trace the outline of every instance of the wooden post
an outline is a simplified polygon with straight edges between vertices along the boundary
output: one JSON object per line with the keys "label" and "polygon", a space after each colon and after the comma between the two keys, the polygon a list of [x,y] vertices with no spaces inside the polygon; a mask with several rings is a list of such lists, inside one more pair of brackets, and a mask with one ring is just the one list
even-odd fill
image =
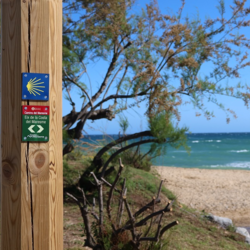
{"label": "wooden post", "polygon": [[[2,110],[1,118],[2,128],[1,132],[2,138],[2,181],[1,185],[2,193],[2,208],[1,219],[2,235],[1,250],[63,250],[63,194],[62,171],[62,66],[62,0],[2,0]],[[21,105],[37,105],[50,106],[49,142],[21,142],[22,128]],[[21,72],[40,73],[49,74],[49,101],[45,102],[29,101],[22,101],[22,81]]]}

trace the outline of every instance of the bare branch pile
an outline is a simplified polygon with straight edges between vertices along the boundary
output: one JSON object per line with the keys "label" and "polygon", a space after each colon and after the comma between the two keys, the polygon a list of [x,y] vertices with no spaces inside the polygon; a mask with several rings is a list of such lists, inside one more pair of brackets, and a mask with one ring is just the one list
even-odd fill
{"label": "bare branch pile", "polygon": [[[91,173],[94,179],[98,189],[98,200],[99,210],[96,214],[96,205],[95,198],[93,198],[92,208],[88,202],[84,190],[80,187],[78,188],[81,193],[81,198],[78,198],[68,193],[67,194],[72,200],[76,202],[80,209],[84,224],[86,237],[85,246],[98,250],[96,249],[105,250],[105,239],[109,238],[113,248],[111,249],[117,249],[118,244],[122,244],[126,249],[141,249],[141,243],[146,241],[150,243],[149,250],[153,243],[158,243],[166,231],[179,223],[176,221],[162,227],[162,220],[164,215],[172,210],[173,201],[167,203],[165,207],[159,210],[156,210],[156,205],[161,202],[160,195],[163,181],[160,183],[157,194],[150,202],[133,213],[126,196],[127,191],[125,178],[123,181],[121,189],[117,188],[117,185],[124,167],[120,159],[119,169],[115,179],[112,184],[107,181],[103,177],[99,180],[93,172]],[[110,187],[106,204],[106,208],[104,212],[104,186]],[[114,204],[114,192],[118,193],[118,204]],[[112,211],[117,209],[117,212]],[[94,223],[91,224],[94,218]]]}

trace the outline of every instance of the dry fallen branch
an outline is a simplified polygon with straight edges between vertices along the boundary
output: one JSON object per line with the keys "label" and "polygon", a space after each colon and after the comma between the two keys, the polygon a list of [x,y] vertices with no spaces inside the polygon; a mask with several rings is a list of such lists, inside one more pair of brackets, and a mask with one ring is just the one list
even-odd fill
{"label": "dry fallen branch", "polygon": [[138,240],[142,241],[153,241],[158,242],[159,240],[161,225],[161,223],[164,213],[163,211],[162,214],[161,214],[157,229],[157,231],[155,237],[143,237]]}
{"label": "dry fallen branch", "polygon": [[111,206],[110,206],[113,195],[113,192],[118,181],[120,177],[122,171],[124,167],[121,162],[121,159],[119,159],[120,166],[117,174],[115,180],[110,189],[109,196],[107,202],[107,213],[110,220],[111,220]]}
{"label": "dry fallen branch", "polygon": [[[144,236],[145,238],[147,236],[150,231],[153,224],[153,218],[151,218],[150,225],[147,230],[147,231]],[[152,211],[154,214],[155,210],[155,197],[153,197],[153,204]]]}
{"label": "dry fallen branch", "polygon": [[124,179],[121,192],[120,193],[119,202],[117,216],[117,220],[116,220],[118,224],[117,226],[119,227],[121,225],[121,221],[124,208],[124,206],[123,197],[126,196],[126,180],[124,177]]}
{"label": "dry fallen branch", "polygon": [[160,187],[159,185],[157,196],[156,198],[153,197],[152,201],[147,204],[136,212],[134,215],[134,217],[137,217],[142,213],[156,204],[161,202],[160,198],[160,194],[162,186],[163,180],[161,180]]}
{"label": "dry fallen branch", "polygon": [[94,178],[98,189],[99,207],[99,234],[101,238],[103,234],[102,235],[103,221],[103,193],[102,186],[103,182],[99,181],[93,172],[91,172],[91,174]]}
{"label": "dry fallen branch", "polygon": [[160,239],[164,233],[172,227],[179,224],[179,222],[177,221],[175,221],[167,225],[163,228],[162,229],[160,233]]}
{"label": "dry fallen branch", "polygon": [[[101,178],[101,179],[105,185],[106,184],[108,187],[112,187],[112,184],[111,184],[102,177]],[[114,190],[119,193],[120,193],[120,189],[119,191],[116,187]]]}
{"label": "dry fallen branch", "polygon": [[99,221],[99,217],[96,215],[95,210],[95,204],[96,206],[95,202],[95,198],[93,198],[92,208],[92,212],[91,213],[97,221]]}
{"label": "dry fallen branch", "polygon": [[[172,210],[173,201],[167,203],[167,204],[164,208],[157,211],[156,206],[160,201],[160,195],[163,181],[161,181],[157,192],[157,196],[153,197],[152,201],[147,204],[133,214],[129,205],[129,203],[126,197],[127,190],[126,185],[126,179],[123,180],[122,189],[118,191],[117,186],[121,173],[124,168],[120,159],[119,169],[112,185],[102,177],[100,181],[92,171],[91,173],[98,189],[98,198],[99,214],[95,213],[96,202],[93,198],[92,207],[88,212],[88,205],[91,207],[88,203],[83,189],[78,188],[82,195],[82,201],[71,194],[67,193],[70,198],[76,202],[80,209],[85,227],[86,237],[85,245],[93,249],[97,249],[104,250],[104,238],[107,237],[107,233],[109,232],[110,241],[114,240],[114,244],[119,244],[119,239],[126,237],[132,237],[127,240],[127,244],[129,244],[135,249],[140,249],[141,242],[151,242],[151,245],[160,240],[164,233],[172,227],[178,224],[177,221],[170,223],[162,228],[162,221],[164,214]],[[99,234],[92,235],[92,229],[90,225],[89,214],[91,214],[97,221]],[[104,217],[104,211],[103,206],[104,202],[103,189],[103,184],[110,188],[106,204],[106,211],[107,213]],[[114,199],[113,196],[115,190],[118,194],[118,205],[117,212],[112,212],[112,203]],[[157,222],[157,226],[154,237],[147,237],[150,231],[154,230],[153,223],[153,218]],[[144,234],[136,229],[146,225],[149,221],[150,223]],[[112,220],[112,216],[116,213],[116,224]],[[147,212],[146,217],[140,216],[140,220],[138,220],[138,216],[144,214],[142,213]],[[122,218],[125,218],[126,223],[122,226]],[[127,213],[126,217],[124,214],[124,206]],[[105,217],[109,220],[104,222]],[[147,213],[151,208],[151,213]],[[130,232],[132,234],[127,234],[126,232]]]}
{"label": "dry fallen branch", "polygon": [[[136,227],[140,227],[146,225],[147,221],[153,217],[154,217],[161,214],[163,212],[170,212],[171,210],[171,208],[173,201],[171,202],[172,203],[168,202],[167,206],[163,209],[156,212],[152,213],[141,220],[134,225]],[[121,232],[125,230],[130,230],[132,229],[132,225],[130,224],[131,225],[126,225],[122,228],[118,229],[117,232]]]}
{"label": "dry fallen branch", "polygon": [[[69,197],[77,203],[80,209],[84,224],[85,228],[86,235],[85,246],[88,246],[94,249],[94,248],[98,246],[98,245],[95,240],[91,232],[90,222],[88,214],[89,213],[87,207],[87,206],[83,205],[86,204],[86,198],[84,194],[83,197],[83,204],[81,204],[81,202],[74,196],[72,194],[66,193]],[[83,194],[85,193],[82,190]]]}
{"label": "dry fallen branch", "polygon": [[135,228],[134,223],[135,219],[132,214],[128,203],[126,197],[123,197],[123,200],[125,204],[126,210],[127,210],[131,225],[132,229],[131,231],[133,240],[135,243],[136,239]]}

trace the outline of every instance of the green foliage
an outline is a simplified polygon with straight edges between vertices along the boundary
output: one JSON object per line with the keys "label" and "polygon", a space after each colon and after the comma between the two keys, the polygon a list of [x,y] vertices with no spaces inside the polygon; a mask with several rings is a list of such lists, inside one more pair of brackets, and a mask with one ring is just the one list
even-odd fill
{"label": "green foliage", "polygon": [[[135,149],[129,149],[121,153],[111,161],[113,164],[117,163],[120,157],[124,165],[132,167],[146,171],[150,171],[152,165],[151,158],[149,155],[142,154],[139,149],[139,148]],[[112,150],[111,153],[113,152]]]}
{"label": "green foliage", "polygon": [[154,143],[151,145],[151,153],[156,152],[156,155],[160,155],[163,151],[164,153],[168,144],[169,145],[177,149],[181,147],[184,147],[188,153],[190,149],[187,145],[187,139],[186,134],[188,130],[189,129],[185,127],[183,128],[174,127],[173,123],[171,121],[171,115],[165,111],[162,112],[150,118],[149,122],[150,126],[150,129],[154,137],[158,139],[157,140],[158,144]]}
{"label": "green foliage", "polygon": [[81,161],[83,157],[83,152],[81,150],[77,149],[72,152],[66,155],[65,158],[68,162],[68,160],[75,161]]}
{"label": "green foliage", "polygon": [[158,114],[157,114],[151,118],[150,118],[149,122],[150,126],[150,129],[154,137],[158,139],[160,143],[166,142],[166,137],[168,142],[172,142],[181,141],[175,146],[178,147],[183,146],[186,141],[186,138],[185,133],[189,130],[185,127],[180,129],[174,127],[172,121],[171,123],[171,118],[169,113],[168,113],[164,111]]}
{"label": "green foliage", "polygon": [[76,184],[79,173],[74,167],[73,169],[65,159],[63,162],[63,176],[64,186],[71,186]]}
{"label": "green foliage", "polygon": [[77,183],[79,180],[79,178],[86,168],[90,165],[92,158],[88,156],[84,155],[82,151],[78,149],[77,149],[64,156],[63,161],[63,180],[64,188],[69,189],[67,188],[75,190],[76,188]]}
{"label": "green foliage", "polygon": [[128,119],[124,116],[120,115],[119,118],[119,125],[122,130],[123,134],[125,134],[129,126],[129,124]]}
{"label": "green foliage", "polygon": [[219,0],[219,2],[218,0],[219,4],[220,5],[216,6],[221,16],[223,17],[223,15],[225,12],[225,4],[224,0]]}

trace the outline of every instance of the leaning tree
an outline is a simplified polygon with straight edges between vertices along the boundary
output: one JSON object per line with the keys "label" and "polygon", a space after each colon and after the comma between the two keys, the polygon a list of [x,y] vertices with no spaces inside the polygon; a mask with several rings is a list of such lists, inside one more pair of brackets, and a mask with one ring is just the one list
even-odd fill
{"label": "leaning tree", "polygon": [[[183,104],[183,97],[186,96],[208,119],[214,115],[204,104],[204,98],[220,106],[226,112],[228,121],[233,112],[220,104],[219,95],[225,95],[242,99],[247,106],[250,95],[248,86],[240,84],[231,86],[224,83],[225,79],[240,78],[240,71],[250,65],[248,58],[249,38],[244,35],[250,24],[249,18],[250,10],[245,0],[233,1],[230,13],[225,13],[225,5],[223,1],[219,1],[217,18],[203,20],[199,17],[191,19],[182,15],[184,0],[177,13],[169,15],[161,12],[158,7],[157,0],[153,0],[141,10],[137,7],[136,0],[64,0],[63,48],[63,88],[72,107],[72,111],[63,117],[64,131],[71,139],[80,139],[83,135],[84,127],[89,120],[94,121],[100,119],[113,120],[117,114],[137,105],[145,105],[149,126],[148,130],[128,135],[125,134],[102,148],[93,159],[92,170],[99,172],[104,175],[110,161],[117,155],[123,151],[144,143],[157,143],[168,142],[173,146],[179,146],[184,144],[186,128],[179,128],[172,122],[180,119],[178,108]],[[96,62],[101,62],[102,68],[105,72],[95,92],[92,83],[95,76],[90,74],[88,66]],[[103,154],[115,146],[137,138],[141,138],[115,151],[108,161],[103,161]],[[71,92],[80,91],[81,108],[77,109],[75,97]],[[208,64],[210,69],[205,76],[200,77],[201,66]],[[64,148],[64,154],[73,150],[73,145],[69,142]],[[83,82],[83,74],[88,81]]]}

